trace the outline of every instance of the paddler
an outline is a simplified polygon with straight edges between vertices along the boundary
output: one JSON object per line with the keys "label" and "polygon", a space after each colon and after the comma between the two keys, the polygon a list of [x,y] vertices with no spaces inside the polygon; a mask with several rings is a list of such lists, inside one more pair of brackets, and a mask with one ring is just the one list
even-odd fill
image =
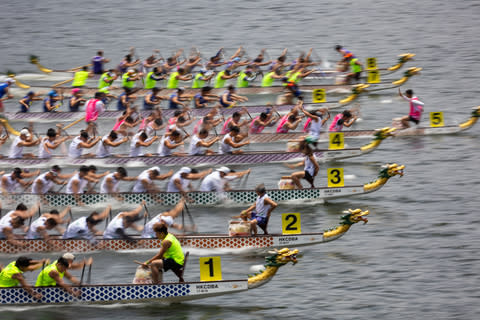
{"label": "paddler", "polygon": [[336,115],[332,121],[330,125],[329,130],[331,132],[338,132],[342,131],[343,127],[350,127],[354,124],[357,119],[357,116],[350,110],[344,110],[343,112]]}
{"label": "paddler", "polygon": [[23,273],[29,271],[33,271],[42,267],[48,260],[45,259],[41,260],[33,260],[24,256],[20,256],[17,260],[10,263],[4,268],[0,272],[0,288],[17,287],[20,285],[30,296],[37,300],[40,300],[42,296],[40,293],[34,291],[24,278]]}
{"label": "paddler", "polygon": [[227,119],[224,124],[222,129],[221,134],[228,134],[234,126],[240,128],[248,126],[249,123],[248,120],[241,120],[243,114],[248,114],[248,110],[244,107],[239,111],[235,111],[230,118]]}
{"label": "paddler", "polygon": [[276,69],[275,71],[271,71],[266,74],[262,79],[261,87],[269,87],[273,86],[275,80],[280,80],[284,78],[286,76],[282,74],[280,69]]}
{"label": "paddler", "polygon": [[4,82],[2,83],[0,83],[0,112],[4,112],[3,100],[4,101],[8,99],[13,99],[14,96],[10,94],[9,93],[9,87],[15,83],[17,81],[12,78],[6,78]]}
{"label": "paddler", "polygon": [[213,150],[209,149],[212,145],[220,140],[220,137],[214,137],[206,142],[206,139],[209,134],[207,129],[203,127],[200,131],[192,136],[189,149],[189,155],[211,155],[215,153]]}
{"label": "paddler", "polygon": [[228,182],[241,177],[250,173],[251,169],[236,172],[227,167],[224,166],[217,169],[205,177],[202,182],[200,186],[200,191],[207,192],[214,192],[221,193],[225,191],[230,191],[231,188]]}
{"label": "paddler", "polygon": [[245,102],[249,100],[246,96],[242,96],[235,94],[236,90],[236,89],[233,85],[229,85],[226,91],[224,91],[220,97],[219,102],[220,106],[224,107],[225,108],[230,108],[234,106],[238,103],[241,102]]}
{"label": "paddler", "polygon": [[33,140],[33,136],[29,128],[23,128],[20,132],[19,136],[15,137],[14,141],[12,143],[10,148],[9,159],[32,158],[36,156],[32,153],[23,153],[23,147],[31,147],[40,144],[40,138],[34,139]]}
{"label": "paddler", "polygon": [[95,211],[91,213],[88,217],[84,216],[74,221],[69,225],[67,229],[63,235],[63,239],[83,239],[88,240],[93,243],[95,242],[95,235],[103,235],[103,232],[96,230],[95,226],[101,222],[106,219],[111,211],[111,205],[108,205],[103,212],[99,213]]}
{"label": "paddler", "polygon": [[132,68],[137,65],[141,62],[138,58],[134,61],[132,61],[132,54],[130,53],[125,56],[118,66],[118,70],[120,74],[124,74],[129,68]]}
{"label": "paddler", "polygon": [[139,156],[145,157],[152,156],[152,154],[150,153],[144,153],[143,150],[144,148],[148,147],[154,143],[159,137],[155,135],[155,136],[149,138],[146,132],[142,130],[132,137],[132,138],[130,146],[130,157],[141,157]]}
{"label": "paddler", "polygon": [[258,116],[254,117],[252,121],[250,123],[249,133],[254,134],[258,134],[262,132],[265,128],[273,125],[280,119],[272,114],[274,113],[270,111],[272,110],[267,109],[267,112],[263,112]]}
{"label": "paddler", "polygon": [[256,75],[251,67],[247,67],[245,70],[240,72],[238,77],[237,78],[237,87],[240,88],[245,88],[249,86],[250,82],[254,81],[256,77]]}
{"label": "paddler", "polygon": [[410,111],[408,115],[401,118],[401,122],[404,128],[409,128],[410,126],[409,121],[413,122],[418,125],[420,122],[424,106],[424,103],[419,100],[414,94],[413,90],[409,89],[405,91],[405,96],[401,91],[399,87],[398,91],[400,97],[409,102],[410,106]]}
{"label": "paddler", "polygon": [[185,199],[189,199],[187,192],[194,191],[193,187],[190,180],[197,180],[202,179],[213,171],[210,169],[199,172],[195,169],[192,169],[188,167],[182,167],[180,170],[173,174],[169,181],[167,185],[167,192],[179,192]]}
{"label": "paddler", "polygon": [[17,240],[18,238],[16,234],[14,234],[15,229],[19,229],[23,228],[25,220],[31,218],[37,211],[40,205],[33,206],[29,209],[22,203],[17,205],[16,209],[8,212],[0,219],[0,239],[7,240],[7,243],[17,247],[21,246],[25,246],[25,244]]}
{"label": "paddler", "polygon": [[228,69],[221,71],[216,75],[215,80],[214,88],[221,88],[225,87],[226,83],[226,82],[228,79],[232,79],[237,77],[240,75],[237,73],[230,73],[232,72]]}
{"label": "paddler", "polygon": [[[44,99],[40,97],[33,91],[29,91],[25,97],[19,100],[20,106],[20,112],[25,113],[29,111],[34,101],[41,101]],[[1,105],[1,100],[0,103]]]}
{"label": "paddler", "polygon": [[143,106],[144,111],[145,110],[152,110],[161,103],[162,100],[167,100],[170,98],[167,96],[161,96],[157,94],[160,92],[160,88],[155,87],[145,96]]}
{"label": "paddler", "polygon": [[214,72],[210,72],[210,74],[207,69],[203,69],[203,67],[195,76],[193,81],[192,88],[203,88],[205,87],[205,83],[209,81],[214,77],[215,73]]}
{"label": "paddler", "polygon": [[21,168],[15,167],[11,173],[4,174],[0,180],[2,192],[5,196],[11,194],[16,193],[19,186],[24,188],[32,184],[33,180],[28,181],[23,179],[30,178],[36,176],[40,173],[40,169],[29,173],[27,169],[23,170]]}
{"label": "paddler", "polygon": [[97,55],[93,57],[91,61],[92,65],[92,70],[94,74],[98,74],[100,75],[104,73],[104,64],[109,62],[110,60],[104,57],[104,53],[102,50],[98,50],[100,51],[97,51]]}
{"label": "paddler", "polygon": [[176,109],[180,108],[177,106],[187,107],[188,103],[187,101],[190,101],[192,98],[192,96],[185,93],[185,88],[183,87],[179,87],[176,92],[170,95],[169,102],[169,109]]}
{"label": "paddler", "polygon": [[118,167],[115,172],[109,174],[105,176],[101,183],[100,188],[100,193],[107,193],[111,194],[120,192],[119,191],[119,185],[120,181],[136,181],[137,177],[136,176],[132,177],[129,177],[127,171],[124,167]]}
{"label": "paddler", "polygon": [[184,282],[182,271],[184,264],[184,255],[180,243],[174,235],[168,232],[168,227],[161,225],[155,225],[153,229],[155,232],[158,239],[162,240],[161,244],[162,246],[159,252],[155,256],[148,260],[142,265],[149,266],[152,272],[152,278],[153,284],[160,284],[163,280],[163,272],[165,271],[172,270],[179,278],[179,282]]}
{"label": "paddler", "polygon": [[157,152],[160,157],[171,156],[176,156],[184,154],[181,152],[174,152],[173,150],[179,147],[184,145],[184,139],[178,130],[173,130],[169,135],[165,134],[162,138],[158,147],[158,151]]}
{"label": "paddler", "polygon": [[118,76],[114,69],[109,69],[109,70],[101,75],[99,79],[98,86],[98,90],[101,92],[105,93],[108,97],[112,97],[115,98],[115,96],[111,94],[110,94],[109,90],[112,89],[112,86],[114,82],[118,77]]}
{"label": "paddler", "polygon": [[156,87],[158,81],[165,79],[166,79],[167,76],[160,67],[154,67],[152,71],[147,73],[145,80],[145,84],[144,89],[152,89]]}
{"label": "paddler", "polygon": [[119,136],[115,130],[112,130],[109,134],[102,137],[101,139],[101,143],[98,144],[98,147],[96,153],[96,157],[99,158],[111,157],[112,155],[112,148],[115,148],[128,141],[129,140],[128,136],[119,137]]}
{"label": "paddler", "polygon": [[46,194],[50,192],[54,184],[61,185],[67,184],[66,179],[72,178],[73,174],[67,174],[63,175],[61,174],[62,170],[58,165],[53,165],[50,170],[41,174],[36,178],[34,180],[32,184],[32,188],[31,190],[32,194],[37,194],[42,195]]}
{"label": "paddler", "polygon": [[[239,154],[243,153],[243,150],[238,149],[246,145],[250,144],[250,141],[240,142],[247,137],[240,135],[240,128],[236,126],[233,126],[230,132],[224,136],[219,145],[219,154]],[[234,148],[239,150],[232,150]]]}
{"label": "paddler", "polygon": [[[100,136],[89,138],[89,134],[85,130],[81,130],[80,135],[74,138],[70,144],[69,149],[68,156],[73,159],[82,157],[84,149],[89,149],[96,145],[103,138]],[[83,156],[91,157],[95,155],[91,153],[90,154],[86,154]]]}
{"label": "paddler", "polygon": [[194,96],[194,104],[195,108],[203,108],[208,106],[208,103],[216,101],[220,98],[219,96],[214,94],[210,93],[212,91],[212,87],[208,86],[206,86],[201,88],[201,91]]}
{"label": "paddler", "polygon": [[170,74],[167,86],[168,89],[174,89],[178,88],[178,82],[181,81],[188,81],[192,80],[192,76],[191,74],[187,74],[185,69],[181,67],[177,70],[179,71],[175,71]]}
{"label": "paddler", "polygon": [[80,111],[80,107],[84,105],[87,100],[83,98],[83,94],[82,90],[78,88],[74,88],[73,90],[72,88],[72,95],[70,99],[69,100],[69,108],[70,112],[76,112]]}
{"label": "paddler", "polygon": [[43,111],[46,112],[50,112],[54,111],[62,105],[57,103],[63,100],[63,96],[60,92],[60,96],[55,89],[53,89],[49,92],[48,92],[47,96],[43,101]]}
{"label": "paddler", "polygon": [[158,192],[160,191],[155,184],[153,180],[164,180],[172,176],[173,172],[171,169],[167,174],[160,174],[160,167],[152,167],[152,168],[142,171],[140,175],[138,175],[136,182],[133,188],[132,192],[139,193],[145,193]]}
{"label": "paddler", "polygon": [[245,220],[249,222],[251,227],[252,232],[255,236],[257,233],[257,226],[263,230],[264,234],[268,234],[267,229],[268,224],[270,216],[273,210],[277,207],[277,203],[272,200],[268,195],[265,188],[264,184],[260,184],[254,189],[257,195],[257,199],[255,203],[245,210],[242,211],[240,217]]}
{"label": "paddler", "polygon": [[143,77],[143,73],[139,72],[138,72],[134,69],[128,69],[128,70],[122,77],[122,87],[125,88],[133,89],[135,86],[135,82]]}
{"label": "paddler", "polygon": [[168,228],[174,228],[179,230],[183,230],[184,226],[180,224],[175,223],[174,220],[181,213],[184,208],[185,203],[185,199],[182,197],[175,207],[167,211],[158,214],[145,224],[141,237],[143,238],[147,238],[151,239],[156,237],[155,231],[153,230],[154,226],[164,226]]}
{"label": "paddler", "polygon": [[25,239],[43,239],[51,249],[60,249],[53,246],[48,242],[51,238],[48,231],[55,229],[61,233],[62,235],[65,230],[61,226],[61,225],[69,222],[63,219],[70,210],[70,207],[66,207],[60,214],[57,209],[53,209],[46,213],[42,214],[39,218],[33,221],[28,228],[27,235],[26,233]]}
{"label": "paddler", "polygon": [[[51,264],[44,267],[37,277],[35,287],[59,287],[63,288],[66,292],[76,297],[81,295],[81,288],[73,288],[65,283],[63,279],[64,277],[68,279],[71,283],[78,286],[82,283],[68,271],[73,268],[73,263],[75,256],[71,253],[65,253]],[[85,260],[79,265],[84,266],[90,266],[94,260],[90,257],[88,260]],[[77,268],[81,266],[75,267]]]}
{"label": "paddler", "polygon": [[311,184],[311,188],[314,188],[314,179],[317,175],[319,171],[319,166],[314,154],[312,150],[311,144],[307,141],[302,141],[300,144],[300,150],[304,155],[304,159],[300,162],[296,164],[291,164],[285,163],[286,166],[292,169],[297,167],[304,166],[304,170],[302,171],[292,173],[290,177],[298,189],[304,189],[300,181],[302,179],[304,179]]}
{"label": "paddler", "polygon": [[135,224],[135,222],[140,220],[148,214],[144,211],[144,214],[140,214],[145,207],[145,201],[143,200],[136,208],[130,211],[123,211],[119,213],[110,221],[105,230],[103,234],[103,239],[132,239],[132,237],[126,233],[127,228],[132,228],[139,232],[143,231],[143,227]]}
{"label": "paddler", "polygon": [[118,96],[117,109],[117,110],[121,111],[130,109],[137,98],[138,97],[134,94],[135,90],[128,88],[124,88],[124,92]]}
{"label": "paddler", "polygon": [[325,131],[324,127],[326,122],[330,119],[330,114],[327,108],[320,108],[311,112],[306,111],[302,104],[301,110],[308,119],[307,120],[304,127],[304,131],[308,132],[308,136],[306,138],[309,143],[316,143],[318,140],[322,132]]}
{"label": "paddler", "polygon": [[51,158],[54,150],[58,148],[62,143],[72,138],[69,136],[61,136],[61,129],[63,126],[63,124],[57,124],[58,130],[51,128],[48,129],[45,137],[42,137],[40,140],[38,154],[38,158],[45,159]]}
{"label": "paddler", "polygon": [[360,77],[363,70],[363,64],[358,60],[359,59],[355,57],[350,53],[345,55],[346,60],[350,67],[350,71],[351,72],[346,75],[345,82],[348,84],[352,82],[354,79],[357,83],[360,79]]}
{"label": "paddler", "polygon": [[72,84],[72,87],[77,88],[84,87],[86,83],[87,79],[93,77],[93,75],[92,73],[88,71],[88,66],[83,66],[81,70],[76,72],[75,72]]}

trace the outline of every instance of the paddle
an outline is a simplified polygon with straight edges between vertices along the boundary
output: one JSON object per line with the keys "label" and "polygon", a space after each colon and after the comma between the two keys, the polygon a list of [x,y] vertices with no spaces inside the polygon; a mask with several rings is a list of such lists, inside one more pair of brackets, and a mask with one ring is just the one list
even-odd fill
{"label": "paddle", "polygon": [[84,120],[85,120],[85,117],[83,117],[81,118],[76,120],[69,124],[65,126],[64,126],[62,130],[65,130]]}
{"label": "paddle", "polygon": [[92,265],[94,263],[89,264],[89,267],[87,275],[87,283],[90,284],[91,282],[91,275]]}
{"label": "paddle", "polygon": [[65,84],[74,80],[74,78],[69,79],[65,80],[64,80],[54,84],[50,87],[54,88],[60,86],[60,85]]}

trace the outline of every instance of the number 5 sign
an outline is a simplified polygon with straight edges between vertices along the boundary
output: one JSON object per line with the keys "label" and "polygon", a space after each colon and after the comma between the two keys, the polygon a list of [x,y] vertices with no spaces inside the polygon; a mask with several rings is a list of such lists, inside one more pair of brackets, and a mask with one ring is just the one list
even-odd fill
{"label": "number 5 sign", "polygon": [[219,255],[214,257],[202,257],[199,259],[200,263],[200,281],[218,281],[222,280],[221,263],[221,259]]}

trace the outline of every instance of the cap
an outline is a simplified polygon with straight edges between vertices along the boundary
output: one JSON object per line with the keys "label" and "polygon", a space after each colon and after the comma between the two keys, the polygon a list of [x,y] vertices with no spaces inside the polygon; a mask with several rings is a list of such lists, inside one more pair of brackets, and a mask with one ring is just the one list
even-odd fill
{"label": "cap", "polygon": [[57,92],[55,90],[51,90],[48,94],[48,96],[50,96],[54,97],[58,96]]}
{"label": "cap", "polygon": [[182,167],[179,171],[180,174],[185,173],[189,174],[190,173],[192,172],[192,169],[188,167]]}
{"label": "cap", "polygon": [[232,61],[237,62],[241,60],[241,58],[239,57],[234,57],[236,58],[232,59]]}
{"label": "cap", "polygon": [[218,167],[217,171],[222,172],[226,174],[230,172],[232,172],[230,171],[232,170],[227,167],[224,166],[219,168]]}
{"label": "cap", "polygon": [[80,89],[79,88],[76,88],[72,89],[71,93],[72,91],[72,94],[74,94],[80,91]]}
{"label": "cap", "polygon": [[20,135],[26,135],[24,136],[30,137],[30,131],[29,133],[28,129],[23,129],[20,131]]}
{"label": "cap", "polygon": [[135,70],[133,69],[128,69],[128,71],[126,72],[131,73],[135,73]]}
{"label": "cap", "polygon": [[26,94],[29,95],[33,95],[36,93],[34,91],[30,91]]}
{"label": "cap", "polygon": [[185,87],[178,87],[177,91],[178,90],[181,91],[185,91]]}
{"label": "cap", "polygon": [[67,260],[74,260],[75,258],[75,256],[71,253],[66,253],[62,255],[62,259],[63,258]]}
{"label": "cap", "polygon": [[162,221],[168,226],[166,227],[170,227],[174,222],[172,217],[170,216],[163,216],[163,215],[160,217],[160,221]]}
{"label": "cap", "polygon": [[6,78],[5,81],[7,83],[14,83],[17,81],[15,79],[8,77],[10,78]]}
{"label": "cap", "polygon": [[349,58],[353,56],[352,53],[348,53],[344,55],[344,58]]}
{"label": "cap", "polygon": [[203,68],[198,71],[203,74],[206,73],[207,73],[208,70]]}

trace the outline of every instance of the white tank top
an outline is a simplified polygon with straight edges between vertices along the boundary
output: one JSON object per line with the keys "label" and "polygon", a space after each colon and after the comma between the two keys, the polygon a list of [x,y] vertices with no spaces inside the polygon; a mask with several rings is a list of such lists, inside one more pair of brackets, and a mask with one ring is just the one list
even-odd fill
{"label": "white tank top", "polygon": [[118,239],[119,237],[117,233],[116,232],[117,229],[125,229],[123,223],[123,217],[120,216],[121,213],[117,214],[108,225],[103,234],[104,239]]}
{"label": "white tank top", "polygon": [[68,154],[70,158],[80,158],[83,152],[83,148],[77,148],[77,147],[82,141],[80,137],[78,136],[72,140],[72,141],[69,147],[69,151]]}
{"label": "white tank top", "polygon": [[136,146],[137,142],[141,141],[140,140],[140,138],[141,132],[138,133],[133,136],[130,146],[130,156],[133,157],[141,156],[143,155],[142,150],[143,147],[141,146]]}
{"label": "white tank top", "polygon": [[179,179],[182,187],[182,189],[186,190],[187,189],[190,182],[189,180],[181,177],[181,173],[179,172],[177,172],[171,177],[167,185],[167,192],[177,192],[181,191],[175,186],[174,180]]}
{"label": "white tank top", "polygon": [[26,239],[40,239],[43,237],[37,232],[37,228],[45,226],[45,223],[47,219],[47,217],[40,217],[31,223],[31,224],[26,235]]}
{"label": "white tank top", "polygon": [[73,194],[72,185],[74,181],[79,181],[78,190],[78,194],[80,194],[84,193],[84,189],[87,184],[86,181],[86,179],[83,179],[79,177],[79,173],[77,173],[69,180],[67,185],[66,188],[66,193],[69,194]]}
{"label": "white tank top", "polygon": [[40,145],[39,143],[38,157],[43,159],[46,158],[51,158],[52,155],[45,150],[45,144],[49,141],[48,138],[49,137],[43,137],[41,140]]}
{"label": "white tank top", "polygon": [[205,147],[201,146],[197,146],[198,141],[199,142],[203,142],[204,140],[200,138],[196,135],[193,135],[191,139],[189,151],[189,155],[201,155],[205,154]]}
{"label": "white tank top", "polygon": [[219,192],[223,192],[224,190],[224,181],[220,176],[220,172],[216,171],[215,171],[205,177],[202,182],[200,187],[200,191],[210,192],[214,191]]}
{"label": "white tank top", "polygon": [[107,136],[103,136],[105,137],[102,137],[101,143],[99,143],[96,153],[96,155],[98,158],[102,158],[111,156],[111,146],[105,144],[105,140],[109,137]]}
{"label": "white tank top", "polygon": [[[307,172],[313,177],[314,175],[315,167],[311,160],[310,160],[309,156],[307,156],[305,157],[304,170]],[[315,159],[315,156],[314,157]]]}
{"label": "white tank top", "polygon": [[6,189],[8,193],[15,193],[16,190],[20,185],[21,184],[12,178],[12,173],[3,175],[7,177]]}
{"label": "white tank top", "polygon": [[82,217],[72,222],[68,227],[63,236],[63,239],[71,239],[75,238],[80,239],[89,239],[89,240],[94,238],[94,234],[89,229],[86,221],[87,217]]}
{"label": "white tank top", "polygon": [[22,158],[23,154],[23,146],[18,146],[18,143],[22,141],[23,140],[19,137],[21,136],[17,136],[11,145],[10,149],[9,158],[14,159]]}
{"label": "white tank top", "polygon": [[173,153],[172,152],[173,149],[171,149],[166,146],[165,145],[165,141],[167,141],[171,144],[175,144],[175,143],[171,138],[170,136],[166,137],[167,136],[163,136],[160,143],[158,150],[159,156],[169,156]]}
{"label": "white tank top", "polygon": [[262,196],[257,198],[256,202],[256,206],[255,211],[257,216],[262,217],[266,217],[267,215],[267,213],[271,206],[270,205],[266,205],[264,204],[264,200],[267,198],[269,198],[267,194],[265,194]]}
{"label": "white tank top", "polygon": [[323,130],[322,122],[322,118],[320,116],[319,119],[316,121],[315,122],[312,118],[311,124],[309,130],[309,135],[313,137],[318,138]]}
{"label": "white tank top", "polygon": [[166,224],[168,229],[174,223],[173,218],[170,216],[165,216],[161,214],[159,214],[153,218],[148,222],[145,224],[144,229],[142,233],[142,238],[156,238],[156,235],[153,229],[154,225],[162,221]]}
{"label": "white tank top", "polygon": [[219,154],[228,154],[232,152],[232,147],[229,145],[225,143],[226,138],[231,137],[229,138],[233,138],[229,135],[231,134],[226,134],[221,141],[220,145],[219,146]]}
{"label": "white tank top", "polygon": [[150,183],[151,185],[152,181],[149,176],[149,171],[150,169],[144,171],[139,175],[135,184],[132,191],[136,193],[145,192],[147,191],[142,183],[142,180],[147,180],[149,185]]}
{"label": "white tank top", "polygon": [[9,212],[4,216],[0,219],[0,239],[4,239],[6,238],[3,232],[4,228],[8,227],[13,229],[13,227],[11,223],[11,216],[15,211],[13,210]]}
{"label": "white tank top", "polygon": [[100,188],[100,193],[108,193],[107,186],[107,179],[111,179],[114,181],[112,181],[114,185],[113,188],[113,192],[118,192],[118,187],[119,181],[116,177],[115,179],[115,172],[107,175],[106,175],[102,181]]}
{"label": "white tank top", "polygon": [[[51,189],[53,185],[53,181],[49,180],[46,179],[46,175],[50,172],[45,172],[39,176],[35,179],[32,185],[32,193],[37,194],[45,194]],[[42,188],[43,189],[39,189],[40,187],[38,183],[39,183],[40,180],[43,183]]]}

